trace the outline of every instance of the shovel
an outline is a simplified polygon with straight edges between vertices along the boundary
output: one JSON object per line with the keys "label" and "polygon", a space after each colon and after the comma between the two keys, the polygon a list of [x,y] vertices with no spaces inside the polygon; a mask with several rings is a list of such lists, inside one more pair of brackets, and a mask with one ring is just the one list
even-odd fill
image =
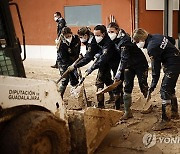
{"label": "shovel", "polygon": [[133,103],[131,108],[135,110],[138,110],[142,112],[140,113],[146,114],[150,113],[152,110],[152,103],[149,98],[149,100],[148,100],[143,97],[139,97],[137,101],[134,103]]}
{"label": "shovel", "polygon": [[117,81],[110,85],[97,92],[96,91],[96,95],[103,94],[110,91],[114,90],[119,84],[121,84],[122,81],[120,80],[118,81]]}

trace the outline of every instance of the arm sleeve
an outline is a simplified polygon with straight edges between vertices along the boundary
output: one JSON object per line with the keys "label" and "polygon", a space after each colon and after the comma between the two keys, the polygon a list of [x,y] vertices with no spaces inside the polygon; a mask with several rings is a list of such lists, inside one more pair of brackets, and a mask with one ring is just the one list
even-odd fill
{"label": "arm sleeve", "polygon": [[157,48],[153,48],[155,49],[150,49],[148,52],[149,55],[151,60],[152,70],[152,78],[151,87],[155,88],[158,82],[160,76],[161,64],[161,49]]}
{"label": "arm sleeve", "polygon": [[130,49],[125,46],[122,46],[121,49],[121,58],[118,69],[118,72],[120,72],[125,69],[128,65],[128,63],[130,56]]}
{"label": "arm sleeve", "polygon": [[86,52],[86,53],[83,58],[84,59],[82,59],[74,66],[77,68],[85,66],[87,64],[92,60],[93,60],[95,55],[98,50],[97,44],[93,43],[92,43],[90,47],[88,52]]}
{"label": "arm sleeve", "polygon": [[63,43],[61,43],[59,48],[58,51],[58,60],[61,61],[67,61],[68,59],[67,49],[65,44]]}
{"label": "arm sleeve", "polygon": [[58,38],[60,35],[62,30],[66,25],[66,21],[63,19],[61,19],[58,23]]}
{"label": "arm sleeve", "polygon": [[101,55],[100,56],[97,60],[92,66],[91,69],[93,70],[97,69],[102,66],[103,66],[108,62],[109,62],[113,55],[114,55],[113,52],[115,52],[114,44],[112,43],[107,43],[107,45],[106,43],[102,49]]}
{"label": "arm sleeve", "polygon": [[93,57],[91,53],[86,53],[84,57],[74,66],[77,68],[82,67],[86,65],[92,60],[93,60]]}

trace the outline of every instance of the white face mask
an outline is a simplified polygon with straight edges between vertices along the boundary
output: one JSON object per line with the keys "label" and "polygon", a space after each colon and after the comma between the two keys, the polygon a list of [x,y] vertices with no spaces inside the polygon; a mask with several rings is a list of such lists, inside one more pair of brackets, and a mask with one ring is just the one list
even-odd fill
{"label": "white face mask", "polygon": [[108,33],[108,35],[112,41],[113,40],[117,37],[117,34],[115,33]]}
{"label": "white face mask", "polygon": [[88,40],[84,38],[80,38],[80,41],[83,43],[87,41]]}
{"label": "white face mask", "polygon": [[98,43],[102,41],[103,37],[101,36],[95,36],[96,42]]}
{"label": "white face mask", "polygon": [[54,18],[55,23],[58,19],[58,17],[54,17]]}
{"label": "white face mask", "polygon": [[143,48],[145,44],[145,42],[140,42],[136,44],[138,47],[139,48]]}
{"label": "white face mask", "polygon": [[66,39],[66,41],[70,43],[71,43],[72,39],[72,36]]}

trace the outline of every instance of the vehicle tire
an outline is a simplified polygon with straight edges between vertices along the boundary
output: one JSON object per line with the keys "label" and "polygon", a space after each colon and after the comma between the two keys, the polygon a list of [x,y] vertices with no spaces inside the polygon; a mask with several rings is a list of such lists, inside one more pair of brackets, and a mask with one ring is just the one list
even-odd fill
{"label": "vehicle tire", "polygon": [[24,114],[23,114],[16,119],[9,123],[7,127],[4,130],[3,134],[1,134],[0,143],[0,153],[3,154],[68,154],[70,150],[70,139],[69,130],[66,124],[66,122],[56,117],[51,113],[42,111],[31,111]]}

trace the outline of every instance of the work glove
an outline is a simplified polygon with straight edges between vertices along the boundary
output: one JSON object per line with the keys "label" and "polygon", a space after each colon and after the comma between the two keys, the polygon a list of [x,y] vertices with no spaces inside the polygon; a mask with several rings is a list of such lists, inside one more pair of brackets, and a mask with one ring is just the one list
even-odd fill
{"label": "work glove", "polygon": [[95,54],[94,58],[96,59],[100,59],[98,58],[102,55],[100,53],[96,53],[98,54]]}
{"label": "work glove", "polygon": [[55,43],[56,45],[60,42],[59,41],[58,39],[55,39]]}
{"label": "work glove", "polygon": [[93,70],[90,68],[89,68],[85,71],[86,75],[87,75],[91,74]]}
{"label": "work glove", "polygon": [[75,70],[75,66],[74,65],[70,65],[68,68],[69,71],[71,72]]}
{"label": "work glove", "polygon": [[121,71],[118,71],[115,76],[114,79],[115,81],[119,81],[121,78],[121,73],[122,75]]}

